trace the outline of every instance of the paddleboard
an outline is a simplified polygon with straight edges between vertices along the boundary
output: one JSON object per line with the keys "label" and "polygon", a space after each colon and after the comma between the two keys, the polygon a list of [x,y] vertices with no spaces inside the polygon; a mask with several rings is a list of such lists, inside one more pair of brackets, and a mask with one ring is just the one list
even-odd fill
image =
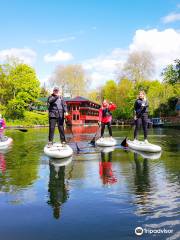
{"label": "paddleboard", "polygon": [[49,148],[47,144],[44,148],[44,153],[48,156],[52,158],[66,158],[72,156],[73,152],[72,148],[68,145],[62,146],[62,144],[60,143],[55,143],[50,147]]}
{"label": "paddleboard", "polygon": [[145,141],[138,141],[134,142],[134,141],[127,140],[128,147],[134,150],[145,152],[152,152],[150,153],[160,152],[162,150],[160,146],[154,144],[148,143],[143,142]]}
{"label": "paddleboard", "polygon": [[5,135],[1,141],[0,139],[0,149],[4,149],[8,148],[11,144],[13,140],[12,138],[6,136]]}
{"label": "paddleboard", "polygon": [[97,140],[96,143],[98,146],[105,147],[111,147],[116,145],[117,143],[117,141],[113,138],[114,139],[108,138],[101,138]]}

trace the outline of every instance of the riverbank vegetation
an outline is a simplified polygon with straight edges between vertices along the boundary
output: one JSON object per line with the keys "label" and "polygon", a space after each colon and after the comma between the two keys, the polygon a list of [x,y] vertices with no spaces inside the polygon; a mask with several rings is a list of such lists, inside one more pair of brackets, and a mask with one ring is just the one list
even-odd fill
{"label": "riverbank vegetation", "polygon": [[40,95],[41,90],[40,83],[37,77],[34,69],[26,64],[18,62],[17,61],[12,61],[5,64],[0,64],[0,111],[6,119],[7,124],[8,126],[19,125],[30,126],[38,124],[38,125],[42,124],[43,125],[47,124],[47,113],[38,113],[30,111],[33,104],[38,103],[38,98]]}
{"label": "riverbank vegetation", "polygon": [[160,81],[151,79],[151,75],[154,70],[153,61],[152,56],[148,53],[144,52],[143,54],[138,53],[134,53],[130,55],[124,67],[118,76],[116,81],[112,80],[107,81],[104,85],[93,91],[89,92],[89,98],[92,100],[101,102],[103,98],[105,98],[117,104],[117,110],[113,114],[116,119],[130,119],[133,115],[133,111],[134,101],[137,97],[139,90],[143,90],[146,92],[149,103],[149,112],[150,116],[174,116],[177,114],[176,109],[176,105],[180,96],[180,59],[175,60],[173,64],[168,65],[162,72],[162,80]]}
{"label": "riverbank vegetation", "polygon": [[[115,79],[108,81],[94,90],[89,90],[90,80],[86,75],[81,65],[77,65],[57,66],[50,80],[50,86],[56,85],[61,86],[64,92],[69,94],[69,97],[74,97],[80,95],[100,103],[105,98],[117,104],[117,109],[113,114],[116,119],[131,119],[133,115],[133,106],[139,90],[145,90],[149,103],[149,111],[151,116],[172,116],[176,115],[175,109],[180,93],[180,60],[176,59],[173,63],[169,64],[162,72],[162,81],[152,80],[152,75],[154,72],[153,56],[148,52],[134,52],[129,55],[123,68],[119,69],[117,66],[117,73]],[[38,109],[42,110],[45,106],[46,102],[42,103],[40,99],[49,95],[49,91],[43,86],[42,88],[35,71],[32,67],[16,60],[12,60],[0,65],[0,111],[6,119],[7,124],[10,126],[21,125],[25,126],[42,125],[47,125],[48,121],[47,112],[34,111]]]}

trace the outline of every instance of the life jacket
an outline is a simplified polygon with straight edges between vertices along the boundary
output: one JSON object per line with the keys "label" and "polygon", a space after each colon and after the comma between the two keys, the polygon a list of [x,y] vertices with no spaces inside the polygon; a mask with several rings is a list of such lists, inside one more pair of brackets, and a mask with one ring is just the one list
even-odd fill
{"label": "life jacket", "polygon": [[0,128],[3,127],[3,119],[0,119]]}

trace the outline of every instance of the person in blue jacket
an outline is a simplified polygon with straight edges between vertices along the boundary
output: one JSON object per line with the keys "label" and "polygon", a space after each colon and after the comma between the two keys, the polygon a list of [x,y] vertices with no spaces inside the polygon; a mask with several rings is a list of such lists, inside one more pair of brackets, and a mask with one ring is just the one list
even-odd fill
{"label": "person in blue jacket", "polygon": [[139,95],[135,102],[134,106],[135,116],[134,118],[135,122],[134,138],[134,142],[138,141],[137,140],[138,134],[139,128],[140,130],[140,125],[142,124],[144,135],[144,142],[147,143],[148,143],[147,137],[148,117],[148,102],[146,98],[145,92],[143,91],[139,91]]}
{"label": "person in blue jacket", "polygon": [[57,123],[60,136],[61,143],[65,146],[66,142],[64,130],[64,117],[68,115],[67,108],[67,106],[62,96],[62,94],[59,88],[57,87],[55,87],[51,96],[48,97],[48,101],[49,119],[49,138],[48,147],[51,147],[53,144],[54,133],[56,124]]}

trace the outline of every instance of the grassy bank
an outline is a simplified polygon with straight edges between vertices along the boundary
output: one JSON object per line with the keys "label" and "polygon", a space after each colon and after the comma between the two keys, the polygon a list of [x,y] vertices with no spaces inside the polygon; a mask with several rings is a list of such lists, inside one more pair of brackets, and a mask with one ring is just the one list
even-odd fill
{"label": "grassy bank", "polygon": [[30,112],[26,111],[23,119],[12,120],[10,119],[6,119],[6,123],[7,127],[15,127],[19,126],[28,127],[32,127],[36,126],[41,125],[45,126],[48,125],[48,113],[46,112]]}

